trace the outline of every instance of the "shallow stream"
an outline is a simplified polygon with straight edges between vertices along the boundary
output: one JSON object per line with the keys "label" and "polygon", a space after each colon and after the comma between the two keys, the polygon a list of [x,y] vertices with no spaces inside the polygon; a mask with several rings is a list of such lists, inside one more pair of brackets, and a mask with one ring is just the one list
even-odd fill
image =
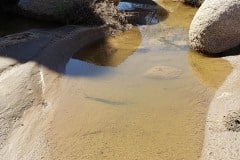
{"label": "shallow stream", "polygon": [[196,9],[171,1],[160,0],[156,2],[169,12],[168,16],[155,25],[148,25],[136,27],[132,30],[115,37],[111,37],[79,51],[67,64],[64,75],[61,80],[59,88],[60,92],[60,103],[56,105],[57,108],[49,136],[52,159],[111,160],[115,159],[126,160],[194,160],[200,157],[204,135],[204,127],[208,106],[215,91],[222,83],[231,70],[230,63],[218,58],[206,58],[190,50],[188,44],[188,28]]}
{"label": "shallow stream", "polygon": [[[231,71],[231,65],[226,61],[220,58],[207,58],[191,50],[188,45],[188,32],[190,23],[197,9],[169,0],[158,0],[152,3],[159,5],[154,13],[143,12],[136,23],[141,25],[129,31],[114,37],[110,37],[82,49],[72,57],[66,65],[65,72],[59,80],[59,86],[54,88],[60,95],[54,104],[55,112],[47,137],[50,155],[49,159],[74,160],[195,160],[200,157],[203,143],[205,122],[208,107],[216,89],[220,86]],[[18,32],[37,27],[46,27],[45,24],[19,19],[9,21],[9,17],[0,16],[6,24],[0,26],[0,37],[12,33]],[[118,6],[127,10],[134,8],[139,10],[152,8],[147,5],[143,5],[127,0]],[[47,27],[55,26],[47,24]]]}

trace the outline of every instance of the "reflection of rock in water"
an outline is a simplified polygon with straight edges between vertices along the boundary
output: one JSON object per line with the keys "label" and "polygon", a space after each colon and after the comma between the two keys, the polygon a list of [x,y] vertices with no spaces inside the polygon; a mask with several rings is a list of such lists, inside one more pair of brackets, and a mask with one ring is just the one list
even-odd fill
{"label": "reflection of rock in water", "polygon": [[191,50],[190,49],[188,56],[188,60],[192,70],[193,74],[202,82],[206,85],[210,87],[217,88],[221,86],[221,85],[229,74],[231,73],[232,69],[232,68],[231,64],[227,61],[221,58],[211,58],[203,56],[198,53]]}
{"label": "reflection of rock in water", "polygon": [[170,27],[175,27],[180,28],[189,29],[189,27],[194,15],[197,10],[197,8],[182,4],[183,3],[177,3],[171,0],[157,0],[158,3],[169,12],[167,19],[165,19],[164,23]]}
{"label": "reflection of rock in water", "polygon": [[103,40],[93,45],[86,47],[85,48],[81,50],[72,57],[75,59],[79,59],[91,63],[102,66],[116,66],[120,64],[137,49],[141,42],[141,35],[138,29],[139,28],[135,28],[131,30],[121,34],[121,35],[114,37],[110,37]]}
{"label": "reflection of rock in water", "polygon": [[125,1],[121,1],[118,6],[119,10],[121,10],[127,13],[129,22],[136,25],[137,24],[141,25],[152,24],[156,24],[167,17],[168,13],[166,10],[153,1],[148,1],[150,2],[144,1],[139,1],[123,0]]}

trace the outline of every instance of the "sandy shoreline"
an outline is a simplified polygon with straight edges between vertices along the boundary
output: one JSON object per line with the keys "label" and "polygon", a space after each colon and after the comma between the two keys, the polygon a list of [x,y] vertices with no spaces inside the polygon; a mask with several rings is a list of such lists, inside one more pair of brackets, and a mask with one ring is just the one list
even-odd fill
{"label": "sandy shoreline", "polygon": [[205,137],[204,144],[202,152],[201,160],[239,160],[240,154],[240,133],[238,132],[228,131],[224,124],[224,117],[235,112],[239,112],[240,106],[240,88],[239,84],[240,70],[240,66],[239,62],[240,60],[240,56],[233,56],[229,57],[223,57],[227,60],[233,65],[233,70],[231,74],[227,78],[220,88],[216,91],[215,95],[209,107],[206,122],[205,133]]}

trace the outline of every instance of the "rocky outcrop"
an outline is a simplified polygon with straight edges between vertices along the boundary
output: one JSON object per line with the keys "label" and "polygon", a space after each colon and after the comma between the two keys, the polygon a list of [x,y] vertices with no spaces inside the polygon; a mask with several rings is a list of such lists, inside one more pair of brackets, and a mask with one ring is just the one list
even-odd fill
{"label": "rocky outcrop", "polygon": [[227,1],[223,0],[206,0],[200,8],[196,14],[191,24],[189,34],[190,44],[193,49],[203,52],[210,55],[215,55],[218,53],[223,52],[240,44],[240,0],[231,0]]}
{"label": "rocky outcrop", "polygon": [[20,8],[18,12],[23,15],[37,19],[52,21],[60,22],[66,24],[79,24],[99,26],[100,25],[107,25],[110,29],[123,31],[130,28],[125,17],[124,13],[118,11],[116,4],[120,1],[116,0],[98,0],[100,1],[92,0],[20,0],[18,4],[18,8]]}
{"label": "rocky outcrop", "polygon": [[[48,19],[61,20],[67,16],[67,14],[71,12],[71,10],[75,10],[81,6],[81,10],[84,6],[90,6],[90,5],[93,1],[94,0],[88,1],[84,0],[84,1],[79,0],[72,1],[74,0],[66,0],[68,1],[62,0],[20,0],[18,3],[19,8],[21,8],[23,12],[24,12],[30,16],[35,17]],[[81,17],[83,16],[79,13],[76,14],[78,15],[72,15],[70,18],[69,16],[69,20],[73,18],[73,16],[79,16]]]}
{"label": "rocky outcrop", "polygon": [[[20,17],[23,16],[26,18],[31,18],[30,21],[45,25],[33,26],[36,27],[42,27],[55,26],[59,25],[68,24],[90,26],[102,26],[104,25],[108,27],[108,33],[113,34],[128,30],[133,27],[128,22],[126,14],[121,11],[119,11],[116,5],[119,3],[119,0],[58,0],[10,0],[0,0],[0,10],[2,22],[10,17],[14,19],[22,18]],[[25,27],[24,23],[20,24],[24,25],[25,30],[31,26]],[[0,37],[7,34],[1,33]]]}

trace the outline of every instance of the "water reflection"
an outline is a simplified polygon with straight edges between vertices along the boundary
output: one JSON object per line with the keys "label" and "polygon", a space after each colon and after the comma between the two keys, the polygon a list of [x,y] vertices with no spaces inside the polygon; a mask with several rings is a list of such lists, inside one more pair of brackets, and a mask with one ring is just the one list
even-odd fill
{"label": "water reflection", "polygon": [[209,87],[212,87],[216,89],[221,86],[221,85],[225,80],[227,76],[231,73],[232,69],[232,68],[231,64],[227,61],[221,58],[212,58],[204,56],[192,50],[189,50],[188,57],[188,61],[191,67],[191,69],[194,75],[204,84]]}
{"label": "water reflection", "polygon": [[194,15],[197,10],[198,9],[187,5],[180,4],[182,3],[175,2],[171,0],[156,0],[156,3],[161,4],[162,7],[166,9],[169,13],[168,18],[164,20],[164,23],[168,25],[168,26],[182,28],[189,29],[190,24]]}
{"label": "water reflection", "polygon": [[133,1],[127,0],[129,1],[124,1],[120,2],[118,6],[119,10],[125,11],[128,15],[128,21],[133,24],[136,25],[145,25],[156,24],[163,20],[167,17],[168,13],[166,10],[153,1]]}
{"label": "water reflection", "polygon": [[124,60],[128,58],[128,56],[132,55],[141,43],[141,33],[140,33],[138,28],[137,27],[120,35],[115,37],[109,37],[100,42],[94,44],[90,46],[88,46],[81,50],[73,56],[74,59],[78,59],[84,61],[101,66],[110,66],[115,67],[122,63]]}

